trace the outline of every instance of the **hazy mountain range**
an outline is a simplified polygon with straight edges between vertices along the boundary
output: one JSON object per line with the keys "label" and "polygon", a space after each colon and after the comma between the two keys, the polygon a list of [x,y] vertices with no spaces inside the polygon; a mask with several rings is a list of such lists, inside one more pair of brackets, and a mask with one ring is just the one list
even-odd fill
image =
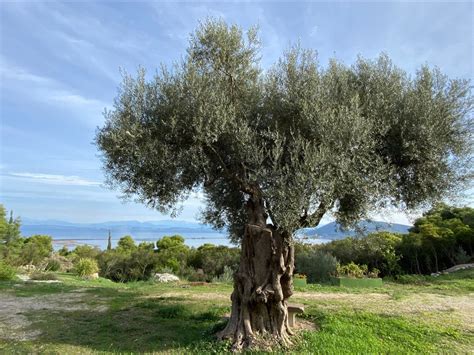
{"label": "hazy mountain range", "polygon": [[364,235],[372,232],[381,231],[386,231],[396,233],[407,233],[412,226],[394,223],[390,223],[379,221],[363,221],[358,224],[358,230],[353,229],[351,230],[341,230],[341,227],[335,221],[316,228],[306,228],[299,231],[298,234],[305,236],[311,239],[325,239],[330,240],[341,239],[349,236]]}
{"label": "hazy mountain range", "polygon": [[[54,239],[71,238],[93,239],[102,238],[106,239],[110,230],[114,239],[127,235],[137,236],[142,235],[153,235],[160,236],[164,235],[181,234],[185,236],[195,235],[209,236],[218,235],[223,236],[225,232],[216,231],[208,225],[198,223],[179,220],[167,220],[142,222],[136,221],[116,221],[97,223],[75,223],[56,220],[36,220],[23,217],[22,222],[21,231],[23,235],[27,236],[35,234],[44,234],[53,236]],[[354,230],[348,230],[344,231],[340,229],[337,223],[333,222],[316,228],[308,228],[300,230],[298,234],[311,239],[323,239],[328,240],[341,239],[345,237],[360,234]],[[411,226],[399,224],[376,221],[365,221],[358,224],[364,234],[376,231],[388,231],[402,233],[406,233]]]}

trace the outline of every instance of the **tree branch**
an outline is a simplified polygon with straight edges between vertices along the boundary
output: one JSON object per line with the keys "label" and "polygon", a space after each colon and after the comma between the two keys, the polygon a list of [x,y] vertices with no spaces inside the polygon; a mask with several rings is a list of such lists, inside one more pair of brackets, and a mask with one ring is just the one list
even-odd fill
{"label": "tree branch", "polygon": [[205,146],[209,148],[211,151],[217,158],[218,159],[226,177],[235,182],[239,187],[241,191],[249,194],[254,195],[257,191],[250,186],[240,177],[234,173],[233,173],[228,169],[227,165],[223,160],[221,156],[215,148],[210,144],[205,144]]}
{"label": "tree branch", "polygon": [[322,200],[314,213],[310,214],[309,215],[307,209],[305,209],[305,213],[304,214],[300,219],[300,227],[304,228],[309,227],[316,227],[320,222],[322,218],[327,211],[328,210],[332,208],[333,202],[328,205],[326,205]]}

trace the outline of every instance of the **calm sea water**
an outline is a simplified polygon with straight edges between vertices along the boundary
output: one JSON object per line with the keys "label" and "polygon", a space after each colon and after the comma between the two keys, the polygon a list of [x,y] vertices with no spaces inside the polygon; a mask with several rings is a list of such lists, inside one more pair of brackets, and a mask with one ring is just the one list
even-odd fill
{"label": "calm sea water", "polygon": [[[78,229],[63,227],[39,226],[22,226],[22,235],[27,236],[37,234],[44,234],[52,236],[54,249],[57,250],[65,246],[71,249],[78,245],[86,245],[95,246],[105,251],[108,241],[108,229],[101,230],[89,229]],[[112,246],[115,247],[122,236],[130,234],[137,244],[141,242],[155,242],[164,236],[178,234],[185,238],[185,244],[191,247],[198,247],[204,244],[208,243],[216,245],[233,246],[230,242],[226,234],[213,231],[203,230],[199,231],[187,230],[175,230],[171,228],[165,230],[149,231],[128,230],[124,229],[111,230],[112,242]],[[307,243],[313,243],[318,244],[330,241],[326,239],[308,239],[303,241]]]}
{"label": "calm sea water", "polygon": [[[108,241],[107,238],[87,239],[73,238],[63,237],[53,239],[53,246],[55,250],[60,250],[63,246],[67,246],[70,250],[75,248],[78,245],[85,245],[96,246],[102,250],[106,249]],[[197,235],[185,236],[185,244],[191,247],[198,247],[204,244],[208,243],[216,245],[222,245],[232,247],[237,247],[231,243],[225,235],[216,236],[214,232],[208,235]],[[141,242],[155,242],[161,238],[142,236],[138,235],[133,237],[137,244]],[[315,239],[304,240],[305,243],[321,244],[329,242],[331,240]],[[116,247],[120,238],[114,239],[112,237],[112,247]]]}
{"label": "calm sea water", "polygon": [[[70,250],[71,249],[78,245],[85,245],[96,246],[103,250],[107,248],[108,238],[102,235],[98,236],[89,236],[85,237],[75,236],[53,236],[53,246],[56,251],[66,245]],[[204,244],[209,243],[217,245],[233,246],[225,234],[215,233],[189,233],[186,235],[181,234],[185,239],[185,244],[191,247],[198,247]],[[155,233],[138,232],[131,235],[137,244],[144,242],[155,242],[163,237],[163,235],[158,235]],[[112,247],[115,247],[122,236],[112,237]]]}

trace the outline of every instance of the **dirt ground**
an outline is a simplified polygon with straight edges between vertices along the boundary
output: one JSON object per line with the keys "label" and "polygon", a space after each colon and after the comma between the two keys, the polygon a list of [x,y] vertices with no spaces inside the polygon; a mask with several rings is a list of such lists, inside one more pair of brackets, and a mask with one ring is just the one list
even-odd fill
{"label": "dirt ground", "polygon": [[30,311],[49,310],[53,312],[61,311],[82,310],[94,310],[101,313],[107,309],[106,305],[90,306],[84,302],[84,297],[91,297],[84,294],[84,290],[79,289],[72,292],[31,297],[19,297],[4,293],[0,295],[0,339],[22,341],[35,339],[40,333],[39,331],[30,329],[31,322],[25,314]]}
{"label": "dirt ground", "polygon": [[[474,294],[456,296],[427,293],[409,294],[398,298],[386,293],[343,293],[295,292],[292,301],[304,304],[308,307],[318,306],[329,310],[346,309],[361,310],[380,314],[412,316],[418,318],[422,317],[441,324],[451,324],[470,332],[474,332]],[[76,289],[74,291],[30,297],[17,297],[10,293],[0,293],[0,339],[21,341],[35,339],[40,333],[36,330],[31,329],[31,322],[25,314],[31,311],[48,310],[52,312],[78,310],[93,310],[97,312],[103,312],[107,310],[106,301],[99,296],[86,293],[87,289]],[[183,292],[168,292],[145,296],[149,298],[157,297],[164,298],[170,298],[178,296],[206,300],[213,299],[221,303],[230,302],[230,294],[218,293],[196,293],[185,291]],[[94,305],[90,305],[90,301],[91,297],[95,297]]]}

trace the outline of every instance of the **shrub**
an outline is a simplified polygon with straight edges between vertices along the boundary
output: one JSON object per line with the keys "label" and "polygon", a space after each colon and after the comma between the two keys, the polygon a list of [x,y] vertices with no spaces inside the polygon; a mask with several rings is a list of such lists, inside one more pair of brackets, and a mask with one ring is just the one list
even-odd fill
{"label": "shrub", "polygon": [[368,269],[367,265],[362,265],[360,266],[352,262],[346,265],[338,265],[337,268],[337,275],[340,277],[361,278],[363,278],[367,273]]}
{"label": "shrub", "polygon": [[212,282],[228,283],[232,283],[233,281],[233,276],[234,272],[231,267],[227,266],[224,266],[224,271],[221,275],[217,276],[212,279]]}
{"label": "shrub", "polygon": [[194,272],[187,277],[188,281],[193,282],[205,282],[209,279],[208,275],[205,274],[201,272]]}
{"label": "shrub", "polygon": [[45,268],[46,271],[54,271],[52,272],[59,271],[61,268],[61,262],[57,259],[53,258],[49,258],[47,261]]}
{"label": "shrub", "polygon": [[97,262],[93,259],[87,258],[81,258],[75,265],[75,270],[78,275],[82,277],[85,277],[93,275],[93,274],[98,272],[99,270]]}
{"label": "shrub", "polygon": [[0,261],[0,280],[12,280],[16,278],[16,272],[14,268],[6,263],[2,261]]}
{"label": "shrub", "polygon": [[208,275],[207,281],[211,281],[213,277],[217,277],[223,273],[225,266],[227,266],[234,270],[238,267],[240,256],[240,250],[237,248],[230,248],[226,246],[216,246],[212,244],[205,244],[197,248],[193,255],[190,256],[189,265],[196,269],[203,269],[204,274]]}
{"label": "shrub", "polygon": [[301,249],[295,256],[295,265],[298,272],[306,275],[308,282],[312,283],[317,282],[324,282],[329,280],[331,276],[336,273],[337,259],[330,254],[319,250],[311,249]]}
{"label": "shrub", "polygon": [[56,275],[54,273],[48,272],[34,272],[30,277],[30,279],[35,280],[56,280],[58,279]]}
{"label": "shrub", "polygon": [[58,254],[56,254],[49,258],[45,261],[43,269],[46,271],[50,271],[54,272],[59,271],[69,271],[73,268],[73,264],[70,259],[67,258]]}
{"label": "shrub", "polygon": [[126,235],[119,239],[117,246],[117,251],[119,251],[123,253],[129,253],[135,250],[136,250],[137,247],[132,237],[128,235]]}
{"label": "shrub", "polygon": [[117,282],[124,282],[146,280],[150,279],[158,265],[157,256],[152,249],[145,246],[143,247],[137,247],[135,251],[124,251],[119,249],[106,251],[99,257],[99,261],[101,273],[102,276]]}
{"label": "shrub", "polygon": [[370,278],[378,278],[380,273],[380,270],[376,269],[378,268],[373,268],[372,271],[368,272],[368,275],[366,275]]}
{"label": "shrub", "polygon": [[51,254],[53,250],[52,243],[52,239],[50,236],[42,235],[35,235],[25,239],[21,250],[20,261],[22,265],[31,264],[37,266],[46,258]]}
{"label": "shrub", "polygon": [[456,264],[461,264],[468,263],[471,259],[472,257],[466,253],[466,252],[462,247],[458,247],[458,248],[455,254],[454,255],[454,260]]}
{"label": "shrub", "polygon": [[71,255],[74,261],[77,261],[84,258],[91,259],[97,259],[101,252],[99,248],[88,245],[79,245],[72,251],[70,255]]}
{"label": "shrub", "polygon": [[375,232],[363,237],[358,238],[353,237],[337,240],[331,242],[317,247],[318,249],[329,253],[335,257],[340,263],[345,264],[352,262],[361,265],[366,265],[370,268],[376,268],[380,270],[382,275],[386,276],[389,275],[393,276],[401,273],[401,269],[399,263],[401,257],[400,252],[396,253],[403,236],[394,233],[384,232]]}

